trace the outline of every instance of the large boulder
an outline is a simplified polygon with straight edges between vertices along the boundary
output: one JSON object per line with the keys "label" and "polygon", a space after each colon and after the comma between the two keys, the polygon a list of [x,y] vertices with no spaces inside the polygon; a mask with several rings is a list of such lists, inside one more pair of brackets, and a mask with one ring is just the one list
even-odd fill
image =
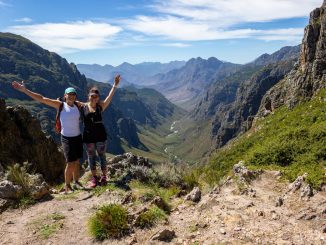
{"label": "large boulder", "polygon": [[6,180],[0,182],[0,199],[15,199],[19,198],[23,191],[22,187],[18,185],[16,185],[10,181]]}
{"label": "large boulder", "polygon": [[46,181],[52,182],[62,176],[65,165],[65,161],[62,152],[59,150],[57,145],[52,138],[45,135],[42,130],[38,120],[32,116],[30,114],[23,106],[7,107],[4,100],[0,98],[0,164],[5,168],[16,163],[22,163],[27,161],[33,163],[31,167],[32,170],[43,175]]}
{"label": "large boulder", "polygon": [[29,175],[30,184],[29,189],[30,194],[32,198],[36,200],[40,199],[45,196],[49,194],[50,190],[50,189],[48,185],[44,180],[42,176],[43,175],[37,174],[35,175]]}

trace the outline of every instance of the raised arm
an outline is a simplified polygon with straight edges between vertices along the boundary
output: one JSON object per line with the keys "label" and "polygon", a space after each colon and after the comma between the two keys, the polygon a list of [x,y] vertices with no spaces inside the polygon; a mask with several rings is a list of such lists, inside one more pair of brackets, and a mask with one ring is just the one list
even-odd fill
{"label": "raised arm", "polygon": [[104,111],[108,106],[112,100],[114,94],[119,83],[121,78],[120,75],[118,75],[115,77],[114,84],[111,89],[107,97],[106,97],[104,101],[100,101],[99,103],[101,106],[103,110]]}
{"label": "raised arm", "polygon": [[60,101],[47,98],[43,96],[42,95],[31,91],[26,88],[23,81],[21,83],[14,81],[12,84],[13,88],[23,93],[24,93],[33,99],[39,102],[47,105],[54,108],[58,109],[61,103]]}

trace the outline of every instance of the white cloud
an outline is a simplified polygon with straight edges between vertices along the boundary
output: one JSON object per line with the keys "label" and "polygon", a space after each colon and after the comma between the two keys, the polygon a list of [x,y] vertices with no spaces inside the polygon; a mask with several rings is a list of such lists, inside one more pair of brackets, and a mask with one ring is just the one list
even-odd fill
{"label": "white cloud", "polygon": [[233,25],[246,22],[262,22],[288,18],[301,17],[307,16],[311,10],[322,5],[322,0],[306,0],[302,1],[294,0],[167,0],[163,1],[156,1],[156,4],[151,7],[158,12],[177,16],[199,21],[218,21],[214,23],[218,26],[224,27],[228,25]]}
{"label": "white cloud", "polygon": [[151,16],[137,16],[132,19],[122,21],[122,23],[127,29],[142,33],[149,36],[164,38],[168,40],[179,41],[191,41],[214,40],[225,39],[254,38],[269,41],[273,40],[300,41],[303,34],[303,29],[299,28],[289,28],[266,30],[247,28],[238,28],[236,25],[250,23],[265,22],[282,19],[300,17],[307,17],[312,9],[321,5],[321,0],[307,0],[298,2],[298,0],[197,0],[159,0],[149,7],[157,13],[155,17]]}
{"label": "white cloud", "polygon": [[162,44],[162,46],[173,47],[183,48],[191,46],[190,44],[182,43],[166,43]]}
{"label": "white cloud", "polygon": [[202,21],[191,21],[181,18],[171,16],[159,17],[138,16],[133,20],[124,21],[126,28],[136,31],[144,33],[151,36],[158,36],[170,40],[192,41],[215,40],[228,39],[251,38],[249,37],[265,40],[285,40],[290,41],[302,39],[303,30],[300,28],[291,28],[268,30],[257,30],[248,28],[246,29],[238,29],[230,30],[218,29],[210,25],[210,23]]}
{"label": "white cloud", "polygon": [[54,52],[65,53],[73,52],[79,50],[88,50],[106,47],[109,41],[113,40],[114,36],[122,30],[120,27],[114,26],[103,22],[81,21],[76,22],[62,23],[49,23],[30,25],[20,25],[8,27],[6,31],[21,35],[31,40],[41,46]]}
{"label": "white cloud", "polygon": [[31,18],[25,17],[24,18],[20,18],[15,20],[16,22],[20,22],[29,23],[33,21]]}

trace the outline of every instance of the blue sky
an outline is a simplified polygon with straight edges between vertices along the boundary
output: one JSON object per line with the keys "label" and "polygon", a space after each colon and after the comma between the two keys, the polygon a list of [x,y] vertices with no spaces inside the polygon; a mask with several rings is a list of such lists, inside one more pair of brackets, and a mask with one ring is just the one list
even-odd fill
{"label": "blue sky", "polygon": [[133,64],[148,61],[168,62],[174,60],[187,60],[193,57],[199,57],[206,58],[214,56],[222,60],[237,63],[246,63],[264,53],[271,53],[284,46],[297,44],[301,43],[305,26],[308,22],[309,13],[315,8],[321,6],[323,0],[154,0],[148,1],[118,0],[57,0],[53,1],[37,0],[0,0],[0,32],[12,32],[24,36],[48,50],[56,52],[71,62],[94,64],[92,63],[117,65],[123,62],[128,62]]}

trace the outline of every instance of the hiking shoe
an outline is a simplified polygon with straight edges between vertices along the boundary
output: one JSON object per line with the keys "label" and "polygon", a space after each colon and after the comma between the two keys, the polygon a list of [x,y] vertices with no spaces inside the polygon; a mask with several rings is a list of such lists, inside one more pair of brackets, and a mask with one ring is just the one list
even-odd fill
{"label": "hiking shoe", "polygon": [[85,188],[79,181],[75,181],[73,185],[73,189],[76,190],[84,190]]}
{"label": "hiking shoe", "polygon": [[65,186],[58,192],[61,194],[69,194],[73,192],[74,191],[71,186],[70,184],[65,184]]}
{"label": "hiking shoe", "polygon": [[89,188],[90,186],[90,188],[94,188],[99,184],[98,181],[98,177],[97,176],[93,176],[90,182]]}
{"label": "hiking shoe", "polygon": [[107,185],[107,179],[105,175],[102,175],[100,181],[100,185],[103,186]]}

